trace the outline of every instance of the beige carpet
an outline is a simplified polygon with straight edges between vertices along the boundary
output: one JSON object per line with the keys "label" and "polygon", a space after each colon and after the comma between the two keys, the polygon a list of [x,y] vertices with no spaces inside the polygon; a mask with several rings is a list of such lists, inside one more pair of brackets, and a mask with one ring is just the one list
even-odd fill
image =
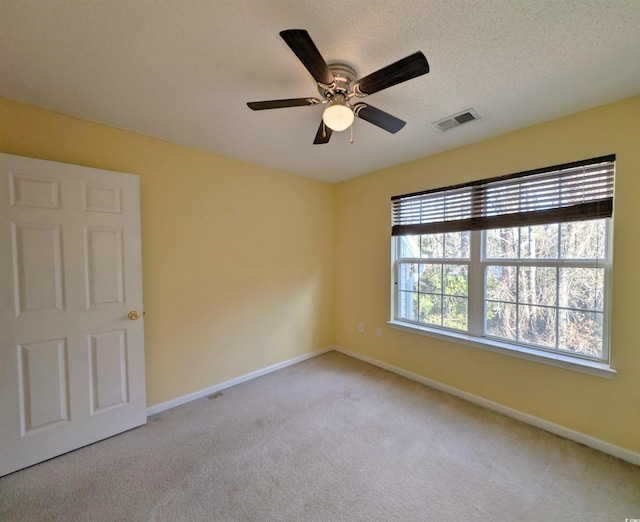
{"label": "beige carpet", "polygon": [[0,520],[181,521],[599,521],[623,522],[627,518],[640,518],[640,468],[447,395],[336,352],[332,352],[224,391],[217,399],[203,399],[151,417],[147,425],[0,479]]}

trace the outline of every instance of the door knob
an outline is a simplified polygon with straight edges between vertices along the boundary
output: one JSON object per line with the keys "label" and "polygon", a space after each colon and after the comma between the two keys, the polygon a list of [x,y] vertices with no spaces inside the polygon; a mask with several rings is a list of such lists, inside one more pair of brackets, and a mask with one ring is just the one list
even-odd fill
{"label": "door knob", "polygon": [[140,312],[136,311],[131,311],[130,313],[129,311],[128,318],[131,320],[137,320],[140,316]]}

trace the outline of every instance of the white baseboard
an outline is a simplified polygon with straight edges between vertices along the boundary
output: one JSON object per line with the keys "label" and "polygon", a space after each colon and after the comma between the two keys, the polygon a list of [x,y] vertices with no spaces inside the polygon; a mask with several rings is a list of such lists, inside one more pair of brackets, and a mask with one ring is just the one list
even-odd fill
{"label": "white baseboard", "polygon": [[334,345],[334,350],[344,354],[397,374],[430,387],[458,397],[483,407],[490,409],[528,424],[565,438],[582,444],[636,465],[640,465],[640,454],[596,438],[545,420],[486,399],[403,369]]}
{"label": "white baseboard", "polygon": [[213,394],[225,389],[259,377],[306,360],[315,357],[333,350],[333,346],[305,354],[245,375],[236,378],[190,394],[165,402],[147,408],[147,417],[181,405]]}

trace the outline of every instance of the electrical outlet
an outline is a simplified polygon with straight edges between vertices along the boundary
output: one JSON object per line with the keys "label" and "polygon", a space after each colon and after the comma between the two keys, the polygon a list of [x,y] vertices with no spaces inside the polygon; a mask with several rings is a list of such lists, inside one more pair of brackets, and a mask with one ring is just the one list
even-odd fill
{"label": "electrical outlet", "polygon": [[364,325],[363,323],[359,323],[358,327],[358,331],[361,333],[364,333]]}
{"label": "electrical outlet", "polygon": [[376,330],[376,335],[378,336],[382,336],[382,331],[381,327],[377,327]]}

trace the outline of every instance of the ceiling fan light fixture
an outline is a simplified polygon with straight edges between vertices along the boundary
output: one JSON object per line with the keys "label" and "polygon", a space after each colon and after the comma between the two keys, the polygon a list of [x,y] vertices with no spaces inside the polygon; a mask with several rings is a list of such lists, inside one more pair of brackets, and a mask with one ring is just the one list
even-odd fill
{"label": "ceiling fan light fixture", "polygon": [[338,94],[333,97],[329,103],[328,107],[324,111],[322,117],[325,125],[336,132],[342,131],[350,127],[354,120],[354,113],[351,107],[349,107],[343,95]]}

